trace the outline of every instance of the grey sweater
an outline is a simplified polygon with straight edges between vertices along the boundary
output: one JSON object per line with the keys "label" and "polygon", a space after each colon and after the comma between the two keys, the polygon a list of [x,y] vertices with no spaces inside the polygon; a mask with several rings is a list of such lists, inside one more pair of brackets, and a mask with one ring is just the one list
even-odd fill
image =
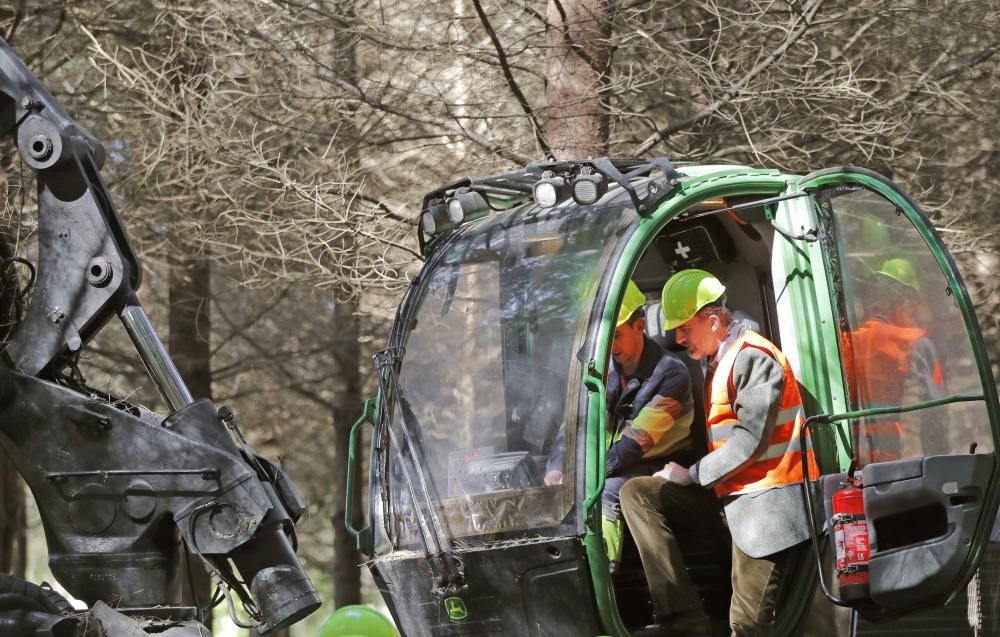
{"label": "grey sweater", "polygon": [[[756,348],[746,348],[737,355],[733,369],[733,382],[735,393],[733,408],[738,420],[731,436],[723,446],[705,456],[689,470],[696,483],[708,488],[736,474],[751,464],[767,449],[776,421],[785,380],[782,368],[776,360]],[[809,531],[801,484],[791,484],[742,495],[724,498],[723,502],[727,520],[733,540],[745,554],[757,558],[772,554],[809,539]]]}

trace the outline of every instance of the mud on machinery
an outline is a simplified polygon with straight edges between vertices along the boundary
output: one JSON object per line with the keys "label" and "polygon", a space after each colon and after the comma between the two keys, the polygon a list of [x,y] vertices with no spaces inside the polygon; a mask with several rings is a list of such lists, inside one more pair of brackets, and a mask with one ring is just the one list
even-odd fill
{"label": "mud on machinery", "polygon": [[[232,410],[192,398],[135,294],[141,282],[141,265],[99,173],[104,160],[104,147],[70,118],[4,41],[0,41],[0,132],[14,135],[22,161],[38,175],[38,263],[16,258],[3,241],[2,309],[9,314],[0,366],[0,447],[26,480],[37,503],[46,536],[51,571],[68,592],[93,608],[80,615],[56,592],[0,573],[0,635],[142,635],[141,626],[178,635],[207,635],[198,609],[178,604],[179,534],[192,555],[212,576],[234,619],[237,600],[261,634],[296,622],[318,608],[320,600],[296,553],[295,523],[305,506],[281,469],[255,453],[244,440]],[[106,323],[119,319],[170,411],[166,418],[95,389],[71,373],[75,360]],[[28,273],[30,297],[23,307],[15,265]]]}

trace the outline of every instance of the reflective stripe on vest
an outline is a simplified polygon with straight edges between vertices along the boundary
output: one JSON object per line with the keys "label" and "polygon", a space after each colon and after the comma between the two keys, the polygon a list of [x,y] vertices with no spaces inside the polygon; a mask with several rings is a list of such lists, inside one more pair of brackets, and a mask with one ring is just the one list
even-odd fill
{"label": "reflective stripe on vest", "polygon": [[[706,420],[710,452],[720,448],[730,439],[739,423],[732,406],[734,402],[732,376],[734,364],[739,352],[750,347],[764,351],[781,365],[785,379],[792,381],[784,383],[775,425],[767,445],[752,463],[735,475],[715,485],[716,495],[721,496],[747,493],[803,481],[798,429],[805,418],[797,382],[787,360],[777,347],[756,333],[745,331],[719,362],[713,378],[707,399]],[[812,475],[818,475],[811,445],[806,452]]]}

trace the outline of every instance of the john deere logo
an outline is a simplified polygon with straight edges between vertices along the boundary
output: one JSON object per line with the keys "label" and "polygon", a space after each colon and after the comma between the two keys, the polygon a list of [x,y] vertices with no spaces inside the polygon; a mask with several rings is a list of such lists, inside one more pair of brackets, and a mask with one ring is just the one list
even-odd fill
{"label": "john deere logo", "polygon": [[444,607],[450,619],[454,621],[464,620],[468,614],[464,601],[460,598],[456,597],[449,597],[444,600]]}

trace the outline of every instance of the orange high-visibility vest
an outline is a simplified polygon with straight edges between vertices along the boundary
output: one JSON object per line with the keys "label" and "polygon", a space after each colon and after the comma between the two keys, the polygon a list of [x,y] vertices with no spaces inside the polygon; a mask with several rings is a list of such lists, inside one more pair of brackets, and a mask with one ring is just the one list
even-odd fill
{"label": "orange high-visibility vest", "polygon": [[[767,445],[754,462],[735,475],[714,485],[717,496],[737,495],[803,481],[803,476],[800,452],[799,427],[805,418],[797,382],[786,358],[775,345],[754,332],[744,331],[741,337],[733,344],[720,361],[711,382],[707,399],[707,426],[710,452],[722,447],[732,435],[738,420],[733,408],[735,392],[732,376],[734,364],[739,352],[750,347],[763,351],[781,365],[785,379],[776,423]],[[807,455],[811,476],[818,476],[813,452],[810,446]]]}
{"label": "orange high-visibility vest", "polygon": [[[910,372],[913,351],[918,341],[928,336],[923,329],[902,327],[875,320],[868,320],[850,335],[850,340],[845,350],[849,362],[846,366],[849,384],[855,404],[863,408],[901,406],[904,377]],[[860,425],[860,433],[868,442],[868,462],[881,462],[899,459],[903,456],[902,450],[903,424],[898,414],[866,418]],[[943,384],[943,375],[940,361],[935,361],[931,382],[940,389]]]}

